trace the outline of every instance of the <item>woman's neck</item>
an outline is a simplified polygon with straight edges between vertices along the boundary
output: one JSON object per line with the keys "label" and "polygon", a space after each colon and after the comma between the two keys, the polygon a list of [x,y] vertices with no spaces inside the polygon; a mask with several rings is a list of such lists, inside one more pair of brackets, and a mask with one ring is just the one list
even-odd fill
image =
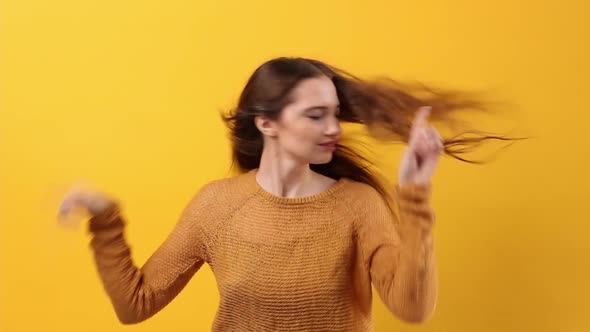
{"label": "woman's neck", "polygon": [[295,197],[308,195],[314,191],[315,183],[317,180],[316,173],[311,170],[308,163],[303,163],[271,149],[264,149],[262,155],[259,167],[256,174],[256,179],[261,187],[272,194],[283,197]]}

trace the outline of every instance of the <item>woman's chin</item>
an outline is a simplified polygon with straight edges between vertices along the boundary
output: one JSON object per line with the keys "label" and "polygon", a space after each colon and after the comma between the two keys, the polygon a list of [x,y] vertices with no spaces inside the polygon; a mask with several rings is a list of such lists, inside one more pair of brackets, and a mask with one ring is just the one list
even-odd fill
{"label": "woman's chin", "polygon": [[327,153],[324,153],[321,155],[314,156],[310,162],[310,164],[326,164],[332,161],[333,157],[333,153],[331,152]]}

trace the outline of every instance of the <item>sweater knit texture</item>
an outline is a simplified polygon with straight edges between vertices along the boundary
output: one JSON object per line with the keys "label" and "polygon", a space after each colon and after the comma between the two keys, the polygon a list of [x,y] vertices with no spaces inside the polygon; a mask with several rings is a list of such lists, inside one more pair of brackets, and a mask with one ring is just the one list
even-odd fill
{"label": "sweater knit texture", "polygon": [[273,195],[259,186],[254,171],[210,182],[197,191],[182,213],[173,230],[142,267],[136,265],[132,259],[130,247],[124,236],[125,220],[117,203],[90,220],[91,246],[99,275],[119,319],[124,324],[138,323],[152,316],[165,307],[185,286],[197,271],[207,262],[216,278],[220,300],[211,331],[372,331],[372,287],[393,314],[405,321],[420,322],[429,318],[434,310],[437,294],[437,283],[432,230],[434,221],[434,214],[429,204],[430,186],[422,185],[395,186],[390,206],[373,187],[344,177],[320,194],[291,198]]}

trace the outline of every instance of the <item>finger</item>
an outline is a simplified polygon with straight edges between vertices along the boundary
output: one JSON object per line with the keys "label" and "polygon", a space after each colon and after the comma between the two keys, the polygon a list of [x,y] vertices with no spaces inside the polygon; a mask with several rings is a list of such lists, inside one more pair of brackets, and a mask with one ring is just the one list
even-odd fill
{"label": "finger", "polygon": [[[437,145],[441,141],[440,136],[434,127],[428,125],[426,120],[419,119],[418,121],[426,121],[425,125],[414,124],[412,135],[410,138],[410,145],[417,148],[421,147],[427,149]],[[423,114],[419,116],[424,116]]]}
{"label": "finger", "polygon": [[68,214],[71,210],[74,204],[73,203],[71,199],[68,198],[64,200],[59,207],[58,212],[58,214],[62,215],[64,214]]}
{"label": "finger", "polygon": [[441,138],[434,127],[425,127],[416,131],[411,141],[410,146],[412,148],[419,154],[428,155],[436,154],[441,152],[444,146]]}
{"label": "finger", "polygon": [[418,129],[426,126],[431,112],[431,107],[427,106],[425,106],[419,108],[415,115],[412,128],[414,129],[412,130],[418,130]]}
{"label": "finger", "polygon": [[429,139],[434,148],[438,150],[444,146],[443,142],[444,142],[442,137],[435,127],[431,126],[430,126],[428,130],[428,133]]}
{"label": "finger", "polygon": [[416,145],[416,140],[420,140],[420,136],[421,134],[427,126],[429,116],[431,111],[431,107],[425,106],[427,107],[422,107],[418,109],[414,118],[410,132],[409,143],[411,145]]}
{"label": "finger", "polygon": [[81,202],[80,193],[74,192],[68,195],[62,202],[59,208],[59,213],[62,214],[67,214],[75,208],[75,206],[79,205]]}
{"label": "finger", "polygon": [[427,147],[428,137],[423,127],[418,129],[415,129],[412,134],[409,141],[409,147],[414,150],[419,151],[423,151]]}

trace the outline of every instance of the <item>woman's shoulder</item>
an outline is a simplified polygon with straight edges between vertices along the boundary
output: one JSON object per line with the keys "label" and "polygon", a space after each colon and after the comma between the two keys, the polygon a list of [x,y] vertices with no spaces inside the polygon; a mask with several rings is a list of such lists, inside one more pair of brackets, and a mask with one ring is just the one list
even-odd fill
{"label": "woman's shoulder", "polygon": [[226,202],[238,200],[242,196],[246,196],[255,189],[252,183],[253,180],[251,172],[245,173],[218,178],[208,181],[197,190],[196,196],[202,199],[210,199],[216,202]]}
{"label": "woman's shoulder", "polygon": [[376,187],[368,183],[348,178],[344,178],[340,180],[344,182],[343,188],[336,199],[341,204],[342,208],[347,210],[352,214],[356,216],[359,220],[372,219],[377,215],[389,216],[390,212],[390,200],[382,194]]}
{"label": "woman's shoulder", "polygon": [[339,182],[342,182],[341,188],[336,195],[335,199],[345,204],[350,208],[357,209],[360,207],[374,206],[376,204],[382,205],[387,203],[387,198],[376,188],[371,184],[349,178],[341,178]]}
{"label": "woman's shoulder", "polygon": [[360,181],[349,178],[341,178],[340,181],[344,183],[343,188],[345,189],[341,192],[346,196],[351,198],[360,199],[373,199],[381,196],[378,189],[370,184]]}
{"label": "woman's shoulder", "polygon": [[201,185],[194,191],[185,208],[185,214],[192,215],[208,215],[210,218],[205,219],[213,219],[217,221],[224,219],[224,217],[242,205],[248,197],[245,193],[248,187],[244,175],[235,175],[222,178],[213,179]]}

